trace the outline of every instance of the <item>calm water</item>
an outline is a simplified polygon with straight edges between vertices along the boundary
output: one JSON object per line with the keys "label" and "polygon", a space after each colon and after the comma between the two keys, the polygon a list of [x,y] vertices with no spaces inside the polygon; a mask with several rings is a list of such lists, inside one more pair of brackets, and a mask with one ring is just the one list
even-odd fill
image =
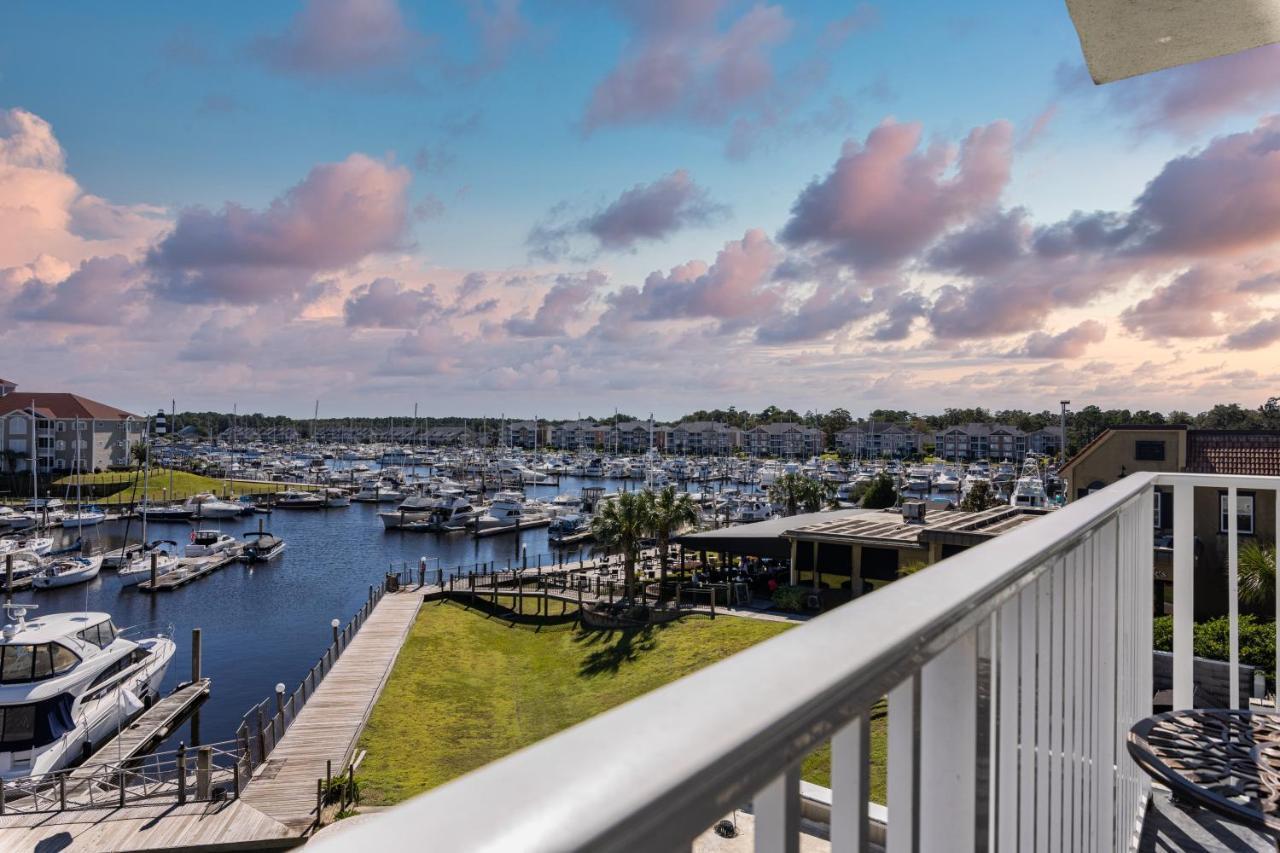
{"label": "calm water", "polygon": [[[354,504],[347,508],[276,512],[221,521],[222,530],[238,536],[257,527],[259,520],[288,543],[282,555],[269,563],[247,566],[236,563],[176,590],[153,595],[121,587],[113,569],[105,569],[92,583],[66,588],[17,594],[16,601],[35,601],[41,613],[86,609],[109,612],[120,627],[152,622],[173,623],[179,648],[166,676],[164,692],[189,677],[191,628],[202,628],[203,674],[213,679],[212,695],[199,712],[197,739],[187,724],[162,748],[175,748],[178,740],[213,742],[232,738],[247,710],[273,693],[275,683],[283,681],[291,692],[331,642],[333,617],[345,623],[363,604],[370,584],[379,584],[388,566],[416,565],[420,557],[437,558],[442,568],[488,560],[519,563],[521,546],[525,546],[532,566],[537,555],[550,560],[546,527],[478,539],[464,532],[443,534],[385,531],[376,513],[395,505]],[[529,486],[525,493],[531,497],[550,497],[561,491],[576,493],[585,485],[603,486],[610,491],[634,486],[615,481],[563,478],[559,486]],[[187,543],[193,524],[150,524],[147,537]],[[126,530],[124,521],[86,530],[85,536],[93,545],[118,543]],[[128,532],[131,542],[140,539],[139,521],[132,521]],[[579,554],[567,550],[566,560]]]}

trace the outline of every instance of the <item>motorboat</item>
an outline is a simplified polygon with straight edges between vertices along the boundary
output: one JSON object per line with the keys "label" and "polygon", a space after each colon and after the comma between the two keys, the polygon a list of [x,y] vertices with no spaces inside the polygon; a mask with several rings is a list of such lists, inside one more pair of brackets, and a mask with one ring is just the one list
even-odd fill
{"label": "motorboat", "polygon": [[192,518],[195,514],[194,510],[184,505],[178,504],[165,506],[143,506],[140,511],[144,518],[149,521],[168,522],[175,522],[186,521]]}
{"label": "motorboat", "polygon": [[63,517],[61,525],[65,528],[79,528],[101,524],[106,518],[106,513],[102,510],[90,507],[66,513]]}
{"label": "motorboat", "polygon": [[944,469],[937,474],[933,482],[933,486],[937,491],[941,492],[958,491],[960,483],[959,478],[955,472],[951,470]]}
{"label": "motorboat", "polygon": [[480,536],[531,527],[549,524],[551,520],[551,514],[527,505],[523,494],[516,491],[498,491],[494,496],[486,512],[476,519],[476,534]]}
{"label": "motorboat", "polygon": [[731,521],[739,523],[749,523],[767,520],[773,517],[774,513],[772,505],[765,501],[753,500],[742,500],[731,514]]}
{"label": "motorboat", "polygon": [[203,493],[191,496],[184,504],[184,508],[191,510],[192,517],[197,519],[212,518],[226,518],[235,517],[241,514],[244,508],[240,503],[233,501],[220,499],[211,493]]}
{"label": "motorboat", "polygon": [[0,528],[26,526],[30,521],[14,508],[6,505],[0,505]]}
{"label": "motorboat", "polygon": [[913,492],[929,492],[933,484],[933,479],[932,472],[924,469],[913,469],[907,474],[906,491]]}
{"label": "motorboat", "polygon": [[310,491],[290,489],[279,493],[275,498],[274,506],[279,509],[320,509],[325,507],[325,500],[324,496],[314,491]]}
{"label": "motorboat", "polygon": [[132,586],[150,579],[153,566],[151,556],[155,557],[154,567],[157,578],[177,568],[180,560],[173,554],[156,550],[142,553],[117,571],[122,586]]}
{"label": "motorboat", "polygon": [[1050,504],[1049,499],[1039,472],[1038,467],[1034,460],[1027,460],[1024,464],[1022,474],[1015,482],[1009,500],[1010,506],[1038,508],[1048,508]]}
{"label": "motorboat", "polygon": [[351,497],[349,493],[343,489],[330,487],[323,490],[323,500],[325,508],[337,508],[346,507],[351,505]]}
{"label": "motorboat", "polygon": [[587,515],[575,513],[567,513],[555,517],[550,523],[548,530],[548,540],[555,545],[566,545],[584,541],[592,536],[591,523],[591,518]]}
{"label": "motorboat", "polygon": [[474,505],[464,494],[458,493],[441,495],[429,518],[432,529],[440,531],[462,529],[478,519],[485,514],[485,510]]}
{"label": "motorboat", "polygon": [[72,765],[93,748],[127,726],[149,701],[158,698],[160,686],[176,648],[170,632],[145,629],[118,631],[107,612],[62,613],[26,620],[35,605],[7,605],[7,618],[0,641],[0,716],[4,717],[0,737],[0,779],[11,781],[51,773]]}
{"label": "motorboat", "polygon": [[381,480],[364,484],[357,493],[351,496],[351,500],[355,502],[380,503],[402,502],[406,496],[398,487],[393,484]]}
{"label": "motorboat", "polygon": [[87,582],[97,577],[102,567],[102,556],[80,556],[54,559],[44,567],[42,571],[33,577],[33,586],[43,589],[69,586]]}
{"label": "motorboat", "polygon": [[207,529],[192,531],[189,542],[184,549],[184,557],[195,557],[220,556],[235,550],[240,544],[234,537],[219,530]]}
{"label": "motorboat", "polygon": [[246,533],[241,551],[241,559],[248,563],[266,562],[279,555],[285,548],[285,541],[269,532],[260,530]]}

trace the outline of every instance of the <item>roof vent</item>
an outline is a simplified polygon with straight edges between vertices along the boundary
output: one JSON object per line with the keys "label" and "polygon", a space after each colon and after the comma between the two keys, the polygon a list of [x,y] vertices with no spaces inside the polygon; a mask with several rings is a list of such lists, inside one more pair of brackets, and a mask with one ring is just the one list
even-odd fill
{"label": "roof vent", "polygon": [[918,500],[906,501],[902,504],[902,515],[904,522],[913,523],[924,523],[926,516],[926,502]]}

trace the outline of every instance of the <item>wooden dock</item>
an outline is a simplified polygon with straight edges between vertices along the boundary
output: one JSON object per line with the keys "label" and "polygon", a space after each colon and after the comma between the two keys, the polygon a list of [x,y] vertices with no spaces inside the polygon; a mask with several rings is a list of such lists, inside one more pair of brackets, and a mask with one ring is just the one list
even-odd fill
{"label": "wooden dock", "polygon": [[176,568],[158,576],[154,585],[149,579],[136,585],[138,590],[149,593],[171,591],[211,574],[238,560],[240,552],[226,553],[219,556],[181,558]]}
{"label": "wooden dock", "polygon": [[73,771],[68,777],[68,786],[82,782],[94,771],[95,766],[104,763],[122,763],[148,750],[171,733],[186,717],[191,711],[209,695],[212,682],[207,677],[197,681],[182,685],[146,710],[116,736],[99,747],[86,761],[81,770]]}
{"label": "wooden dock", "polygon": [[325,777],[327,763],[332,761],[333,773],[341,773],[350,757],[424,599],[420,590],[384,595],[347,647],[244,790],[241,801],[300,834],[308,832],[316,819],[316,781]]}

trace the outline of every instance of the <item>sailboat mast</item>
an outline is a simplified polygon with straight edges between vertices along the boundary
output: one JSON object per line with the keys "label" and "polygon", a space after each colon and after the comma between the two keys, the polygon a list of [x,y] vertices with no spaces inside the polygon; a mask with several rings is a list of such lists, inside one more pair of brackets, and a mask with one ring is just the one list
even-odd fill
{"label": "sailboat mast", "polygon": [[[170,500],[174,500],[174,472],[173,467],[174,463],[171,444],[171,450],[169,458],[169,483],[168,496]],[[171,398],[171,416],[170,421],[171,425],[170,429],[176,433],[176,400]]]}

